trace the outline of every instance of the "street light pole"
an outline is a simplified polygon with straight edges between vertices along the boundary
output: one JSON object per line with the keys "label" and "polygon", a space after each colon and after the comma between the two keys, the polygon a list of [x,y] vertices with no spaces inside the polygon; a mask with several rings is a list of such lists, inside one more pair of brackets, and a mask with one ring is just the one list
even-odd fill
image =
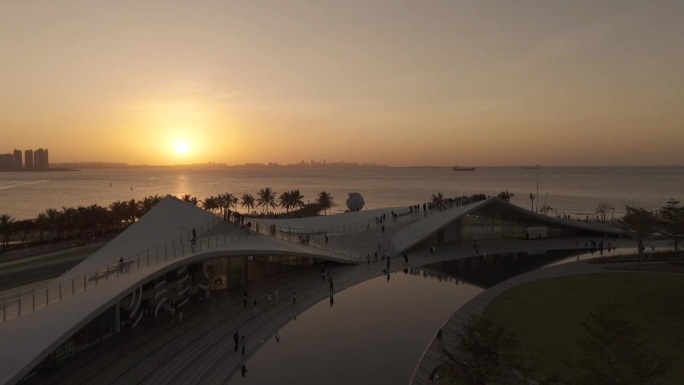
{"label": "street light pole", "polygon": [[537,202],[535,210],[535,212],[538,212],[539,194],[539,165],[537,165],[537,169],[536,186],[536,194]]}

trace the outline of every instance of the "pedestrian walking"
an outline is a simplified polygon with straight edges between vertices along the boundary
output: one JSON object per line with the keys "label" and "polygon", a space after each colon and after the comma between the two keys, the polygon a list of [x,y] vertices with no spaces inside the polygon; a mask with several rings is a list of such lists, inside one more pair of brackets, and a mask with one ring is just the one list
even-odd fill
{"label": "pedestrian walking", "polygon": [[257,316],[258,314],[258,307],[257,300],[254,300],[253,304],[253,308],[254,316]]}
{"label": "pedestrian walking", "polygon": [[371,258],[370,259],[370,255],[368,252],[367,257],[367,264],[370,264]]}
{"label": "pedestrian walking", "polygon": [[328,237],[326,233],[325,238],[325,243],[328,244]]}
{"label": "pedestrian walking", "polygon": [[334,291],[334,283],[332,279],[330,279],[329,284],[329,289],[331,293]]}
{"label": "pedestrian walking", "polygon": [[243,307],[245,308],[247,307],[248,293],[246,292],[244,292],[243,299]]}
{"label": "pedestrian walking", "polygon": [[242,358],[243,357],[245,356],[246,346],[246,336],[243,335],[241,338]]}
{"label": "pedestrian walking", "polygon": [[404,253],[404,257],[405,263],[408,263],[408,257],[407,253]]}
{"label": "pedestrian walking", "polygon": [[272,295],[270,291],[269,290],[267,297],[267,302],[269,306],[271,305],[272,301]]}
{"label": "pedestrian walking", "polygon": [[280,341],[280,339],[279,328],[276,329],[275,338],[277,343],[281,342]]}
{"label": "pedestrian walking", "polygon": [[297,301],[297,295],[295,291],[293,294],[293,300],[292,298],[293,304],[294,305],[295,305]]}
{"label": "pedestrian walking", "polygon": [[239,332],[237,329],[233,335],[234,345],[234,350],[237,351],[238,351],[239,341]]}

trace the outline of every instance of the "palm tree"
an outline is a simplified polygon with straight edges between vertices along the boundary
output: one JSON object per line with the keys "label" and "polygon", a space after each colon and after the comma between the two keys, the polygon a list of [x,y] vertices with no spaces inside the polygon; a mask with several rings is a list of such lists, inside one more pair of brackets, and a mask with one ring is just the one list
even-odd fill
{"label": "palm tree", "polygon": [[657,228],[657,220],[652,213],[642,208],[634,208],[626,205],[626,214],[623,218],[622,216],[621,227],[636,239],[638,244],[638,253],[641,261],[643,256],[644,246],[644,241],[653,235]]}
{"label": "palm tree", "polygon": [[189,194],[185,194],[181,196],[181,200],[187,203],[190,203],[196,205],[199,203],[197,198],[192,196]]}
{"label": "palm tree", "polygon": [[320,205],[320,208],[324,210],[324,214],[327,215],[327,210],[331,208],[334,204],[333,198],[331,194],[326,192],[327,191],[323,191],[318,194],[317,200],[316,198],[316,203]]}
{"label": "palm tree", "polygon": [[531,194],[530,192],[529,197],[532,203],[532,206],[531,211],[534,211],[534,200],[536,197],[536,195],[532,193]]}
{"label": "palm tree", "polygon": [[155,206],[164,199],[164,197],[160,196],[158,194],[154,194],[156,195],[150,197],[152,201],[152,205],[153,207]]}
{"label": "palm tree", "polygon": [[14,232],[14,228],[13,224],[14,220],[12,217],[7,214],[2,214],[0,217],[0,232],[3,236],[3,249],[9,248],[9,242],[11,237]]}
{"label": "palm tree", "polygon": [[437,195],[433,194],[432,193],[431,200],[431,201],[433,205],[439,205],[443,202],[444,198],[443,194],[440,191]]}
{"label": "palm tree", "polygon": [[134,223],[141,215],[140,203],[135,200],[136,199],[132,199],[127,202],[127,205],[128,217],[131,223]]}
{"label": "palm tree", "polygon": [[[76,221],[82,241],[86,241],[88,235],[92,233],[94,228],[96,224],[96,219],[93,214],[89,207],[79,206],[76,210],[77,214],[76,215],[77,220]],[[123,202],[126,206],[126,221],[131,219],[129,211],[128,211],[130,202],[135,202],[135,200],[132,200],[128,202]]]}
{"label": "palm tree", "polygon": [[118,231],[121,231],[123,222],[128,220],[129,217],[128,212],[128,207],[127,202],[116,201],[109,204],[109,209],[112,215],[114,220],[117,224]]}
{"label": "palm tree", "polygon": [[230,210],[235,209],[239,200],[236,196],[231,193],[225,193],[224,195],[223,193],[223,198],[225,201],[226,207]]}
{"label": "palm tree", "polygon": [[94,204],[90,206],[89,205],[88,209],[94,220],[99,227],[100,233],[104,237],[109,228],[109,225],[114,222],[112,214],[105,208],[96,204]]}
{"label": "palm tree", "polygon": [[255,207],[255,199],[251,194],[247,193],[242,196],[241,201],[241,206],[243,207],[247,207],[248,211],[248,212]]}
{"label": "palm tree", "polygon": [[141,209],[141,216],[145,214],[151,210],[154,206],[155,205],[153,196],[147,196],[142,200],[138,202]]}
{"label": "palm tree", "polygon": [[266,210],[266,214],[268,214],[268,207],[275,208],[276,206],[276,193],[269,187],[260,190],[258,194],[257,202],[259,206],[263,206]]}
{"label": "palm tree", "polygon": [[59,211],[53,208],[48,208],[45,213],[46,220],[46,224],[49,229],[51,233],[49,243],[53,243],[54,239],[55,233],[59,225],[60,219],[60,215]]}
{"label": "palm tree", "polygon": [[498,198],[508,202],[510,201],[510,199],[514,197],[514,193],[512,193],[507,190],[505,190],[498,194]]}
{"label": "palm tree", "polygon": [[291,203],[293,208],[297,208],[301,209],[304,205],[303,199],[304,197],[305,196],[301,195],[300,190],[296,189],[290,192],[291,198]]}
{"label": "palm tree", "polygon": [[204,199],[200,202],[200,206],[204,209],[209,211],[213,211],[219,209],[219,199],[221,199],[213,196],[211,196]]}
{"label": "palm tree", "polygon": [[283,209],[284,207],[289,214],[289,210],[292,205],[292,201],[291,194],[290,192],[284,192],[280,194],[279,199],[279,204]]}
{"label": "palm tree", "polygon": [[61,224],[66,232],[66,238],[68,239],[72,231],[74,231],[76,227],[75,220],[76,213],[76,209],[74,208],[63,207],[61,214]]}
{"label": "palm tree", "polygon": [[44,237],[44,232],[47,231],[47,217],[44,213],[40,213],[36,218],[34,222],[37,230],[39,231],[40,242],[42,242]]}
{"label": "palm tree", "polygon": [[36,224],[34,220],[30,219],[25,219],[14,222],[15,227],[18,233],[21,234],[21,238],[22,244],[25,244],[28,237],[30,235],[34,232],[36,228]]}

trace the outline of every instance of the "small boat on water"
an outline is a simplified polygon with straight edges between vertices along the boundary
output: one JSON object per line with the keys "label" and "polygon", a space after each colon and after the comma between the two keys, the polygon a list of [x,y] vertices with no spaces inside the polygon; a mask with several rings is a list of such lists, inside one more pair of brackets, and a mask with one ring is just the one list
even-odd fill
{"label": "small boat on water", "polygon": [[466,167],[454,166],[453,169],[453,171],[474,171],[477,169],[474,167]]}

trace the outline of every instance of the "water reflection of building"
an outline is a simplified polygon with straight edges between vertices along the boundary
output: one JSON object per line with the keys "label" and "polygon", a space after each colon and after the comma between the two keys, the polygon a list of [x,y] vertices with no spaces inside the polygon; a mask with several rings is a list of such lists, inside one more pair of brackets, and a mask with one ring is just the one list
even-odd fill
{"label": "water reflection of building", "polygon": [[436,275],[449,276],[482,288],[487,288],[505,280],[524,273],[538,269],[569,257],[577,255],[576,251],[546,251],[548,252],[531,254],[526,252],[514,253],[490,254],[486,256],[480,256],[456,259],[428,265],[423,267],[425,271]]}

